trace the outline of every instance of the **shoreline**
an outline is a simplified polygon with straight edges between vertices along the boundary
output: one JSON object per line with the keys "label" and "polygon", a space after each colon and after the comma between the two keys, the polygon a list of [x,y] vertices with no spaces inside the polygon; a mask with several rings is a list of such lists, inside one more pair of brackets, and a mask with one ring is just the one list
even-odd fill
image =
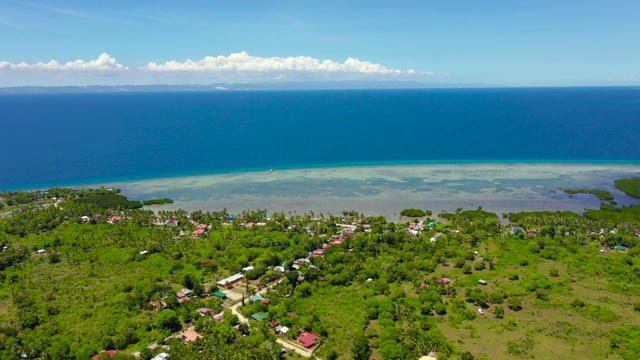
{"label": "shoreline", "polygon": [[106,187],[120,187],[123,195],[135,200],[169,197],[176,202],[170,204],[146,207],[155,210],[217,211],[225,208],[231,212],[265,208],[270,214],[281,211],[299,213],[340,213],[345,210],[354,210],[367,215],[381,215],[391,219],[398,219],[400,210],[410,208],[430,209],[436,214],[442,211],[452,212],[459,207],[474,209],[481,205],[484,210],[498,213],[523,211],[568,210],[580,213],[586,209],[599,207],[600,201],[593,195],[568,195],[560,190],[566,188],[583,188],[607,190],[613,193],[620,206],[640,203],[640,200],[629,197],[613,185],[615,179],[640,175],[640,166],[634,164],[554,163],[475,163],[449,164],[332,167],[296,169],[254,172],[243,172],[106,183]]}

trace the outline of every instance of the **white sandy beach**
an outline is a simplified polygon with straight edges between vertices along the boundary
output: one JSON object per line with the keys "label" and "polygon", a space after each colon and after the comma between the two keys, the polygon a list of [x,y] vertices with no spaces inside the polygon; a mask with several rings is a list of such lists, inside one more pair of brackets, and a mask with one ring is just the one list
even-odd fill
{"label": "white sandy beach", "polygon": [[457,208],[474,209],[481,205],[486,210],[498,213],[527,210],[569,210],[580,212],[587,208],[597,208],[600,202],[592,195],[575,195],[571,197],[562,192],[562,188],[596,188],[611,191],[620,205],[634,204],[640,201],[630,198],[614,187],[614,180],[625,177],[640,176],[640,166],[627,164],[515,164],[493,163],[472,164],[444,164],[348,167],[301,169],[240,173],[172,178],[116,183],[108,185],[120,187],[125,195],[133,199],[143,199],[169,197],[175,200],[174,204],[153,207],[153,209],[218,210],[226,208],[231,212],[261,208],[273,212],[280,211],[340,213],[344,210],[354,210],[370,215],[383,215],[394,219],[403,208],[414,207],[424,209],[453,211]]}

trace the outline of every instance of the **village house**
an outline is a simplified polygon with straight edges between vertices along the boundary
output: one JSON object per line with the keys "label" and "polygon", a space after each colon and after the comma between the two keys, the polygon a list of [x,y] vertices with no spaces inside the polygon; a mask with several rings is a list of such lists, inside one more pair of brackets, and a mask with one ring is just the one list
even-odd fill
{"label": "village house", "polygon": [[310,263],[310,260],[307,258],[301,258],[296,260],[295,259],[294,264],[300,265],[298,264],[306,263]]}
{"label": "village house", "polygon": [[224,292],[218,291],[217,291],[213,293],[213,296],[217,297],[223,300],[224,300],[228,297],[227,296]]}
{"label": "village house", "polygon": [[163,352],[164,353],[161,353],[152,358],[151,360],[165,360],[169,358],[171,356],[167,353]]}
{"label": "village house", "polygon": [[315,249],[314,251],[313,249],[312,256],[318,257],[316,256],[323,256],[325,253],[325,249]]}
{"label": "village house", "polygon": [[268,318],[268,315],[263,313],[254,313],[253,315],[252,313],[250,317],[259,322],[260,322]]}
{"label": "village house", "polygon": [[116,356],[117,352],[114,350],[105,350],[92,357],[92,360],[99,360],[111,358]]}
{"label": "village house", "polygon": [[304,347],[308,349],[316,345],[316,341],[318,338],[318,336],[310,332],[303,332],[298,338],[298,342]]}
{"label": "village house", "polygon": [[224,312],[219,312],[221,313],[216,314],[213,316],[213,320],[217,322],[222,322],[224,319]]}
{"label": "village house", "polygon": [[199,235],[204,233],[208,231],[210,228],[208,224],[198,224],[195,230],[193,230],[192,234],[194,237],[198,237]]}
{"label": "village house", "polygon": [[242,281],[244,277],[244,275],[240,273],[231,276],[227,278],[221,280],[217,282],[218,287],[230,289],[231,287],[232,289],[234,284]]}
{"label": "village house", "polygon": [[186,344],[187,343],[192,342],[202,338],[204,337],[196,332],[196,331],[193,330],[185,332],[182,336],[182,338]]}
{"label": "village house", "polygon": [[211,309],[207,308],[199,308],[195,311],[202,317],[205,317],[207,314],[211,312]]}
{"label": "village house", "polygon": [[120,218],[116,216],[112,216],[108,218],[108,223],[113,224],[114,224],[120,221]]}
{"label": "village house", "polygon": [[445,278],[437,278],[436,281],[437,283],[446,284],[450,284],[451,280],[449,278],[443,277]]}

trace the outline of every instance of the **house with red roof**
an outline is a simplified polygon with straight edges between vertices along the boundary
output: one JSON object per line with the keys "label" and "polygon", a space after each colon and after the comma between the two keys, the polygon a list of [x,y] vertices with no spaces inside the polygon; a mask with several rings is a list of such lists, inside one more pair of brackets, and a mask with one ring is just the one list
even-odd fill
{"label": "house with red roof", "polygon": [[199,339],[203,338],[203,336],[199,334],[195,331],[191,330],[186,332],[182,335],[182,339],[187,343],[195,341]]}
{"label": "house with red roof", "polygon": [[444,284],[448,284],[452,281],[450,279],[445,277],[446,278],[437,278],[436,281],[438,283]]}
{"label": "house with red roof", "polygon": [[193,236],[196,237],[197,237],[201,234],[205,232],[204,230],[200,229],[195,229],[192,233]]}
{"label": "house with red roof", "polygon": [[298,342],[303,346],[306,348],[310,348],[316,345],[316,341],[318,338],[318,336],[310,332],[303,332],[298,338]]}
{"label": "house with red roof", "polygon": [[116,216],[112,216],[108,218],[108,222],[112,224],[114,224],[120,221],[120,218]]}
{"label": "house with red roof", "polygon": [[319,249],[313,250],[312,255],[315,256],[320,256],[324,255],[325,251],[325,249],[321,249],[323,248]]}
{"label": "house with red roof", "polygon": [[114,350],[105,350],[107,351],[103,351],[96,355],[92,357],[92,360],[99,360],[108,359],[113,357],[116,356],[117,352]]}

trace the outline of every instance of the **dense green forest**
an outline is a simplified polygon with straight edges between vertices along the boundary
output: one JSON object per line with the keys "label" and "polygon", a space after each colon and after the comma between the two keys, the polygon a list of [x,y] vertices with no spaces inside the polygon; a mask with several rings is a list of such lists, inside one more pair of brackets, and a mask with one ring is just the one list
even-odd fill
{"label": "dense green forest", "polygon": [[[117,350],[116,358],[149,358],[164,351],[176,359],[275,359],[304,357],[289,349],[303,331],[319,336],[312,356],[325,359],[416,359],[433,351],[441,359],[525,359],[640,359],[640,273],[639,248],[640,208],[602,208],[582,215],[570,212],[528,212],[508,214],[509,225],[482,209],[441,214],[439,220],[422,216],[426,227],[418,228],[407,222],[392,222],[382,217],[365,217],[352,210],[340,215],[267,213],[266,209],[230,214],[225,210],[215,212],[151,211],[134,206],[115,189],[74,190],[57,188],[46,191],[0,193],[0,200],[14,207],[13,215],[0,221],[0,359],[88,359],[104,350]],[[242,271],[245,277],[231,289],[220,288],[216,282]],[[186,343],[179,335],[193,329],[204,338]],[[290,329],[285,335],[275,334],[271,320]],[[247,301],[258,292],[268,301]],[[250,317],[256,313],[267,318],[259,322]]]}

